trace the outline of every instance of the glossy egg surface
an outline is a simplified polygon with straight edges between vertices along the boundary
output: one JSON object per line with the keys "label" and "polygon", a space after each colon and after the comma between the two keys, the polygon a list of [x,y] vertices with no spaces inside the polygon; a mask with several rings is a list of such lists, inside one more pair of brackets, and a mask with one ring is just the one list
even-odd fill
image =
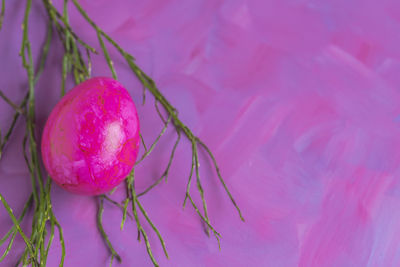
{"label": "glossy egg surface", "polygon": [[138,152],[140,139],[139,132],[140,128],[139,121],[135,105],[126,89],[117,81],[110,78],[96,77],[81,83],[66,94],[57,104],[52,111],[47,121],[43,132],[41,148],[44,165],[50,176],[58,185],[71,192],[88,195],[95,195],[104,193],[112,189],[127,177],[135,162]]}

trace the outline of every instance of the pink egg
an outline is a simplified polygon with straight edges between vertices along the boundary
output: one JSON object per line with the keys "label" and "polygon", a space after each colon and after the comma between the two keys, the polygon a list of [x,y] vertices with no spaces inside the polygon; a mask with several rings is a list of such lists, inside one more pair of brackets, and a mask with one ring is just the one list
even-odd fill
{"label": "pink egg", "polygon": [[107,192],[124,180],[131,170],[136,160],[139,147],[139,121],[135,105],[126,89],[118,82],[110,78],[98,77],[88,80],[78,85],[64,96],[52,111],[46,123],[42,137],[41,151],[45,167],[51,177],[58,185],[71,192],[88,195],[95,195]]}

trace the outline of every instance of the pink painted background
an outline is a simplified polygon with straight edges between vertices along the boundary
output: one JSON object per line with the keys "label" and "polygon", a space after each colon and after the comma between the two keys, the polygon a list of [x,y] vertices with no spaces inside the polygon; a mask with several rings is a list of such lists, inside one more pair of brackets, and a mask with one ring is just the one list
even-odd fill
{"label": "pink painted background", "polygon": [[[222,236],[221,252],[213,238],[207,238],[193,209],[181,207],[190,166],[190,144],[184,142],[178,150],[168,181],[141,199],[143,204],[165,238],[171,259],[166,260],[154,234],[149,237],[161,266],[270,266],[274,267],[287,266],[400,266],[400,2],[396,0],[297,0],[275,1],[258,0],[152,1],[97,1],[81,0],[82,4],[100,25],[137,58],[137,62],[154,78],[162,91],[179,110],[182,118],[214,151],[228,185],[243,211],[247,223],[241,222],[207,161],[202,161],[201,168],[211,220]],[[52,195],[55,212],[65,230],[67,253],[66,266],[107,266],[109,257],[95,225],[96,202],[93,198],[73,195],[55,186]],[[4,28],[0,33],[0,88],[13,100],[19,103],[27,89],[26,74],[22,68],[18,54],[22,34],[20,28],[25,1],[10,1],[6,3],[6,16]],[[0,163],[0,189],[15,210],[20,211],[30,191],[28,173],[21,152],[24,124],[19,120],[16,134],[11,140]],[[105,227],[123,260],[122,266],[151,266],[143,244],[136,241],[136,228],[131,219],[122,233],[119,229],[121,211],[107,204],[105,214]],[[37,87],[37,118],[40,129],[60,96],[61,44],[54,41],[47,67]],[[162,127],[148,95],[149,104],[140,106],[142,89],[121,60],[115,60],[120,80],[126,87],[137,104],[143,133],[147,142],[151,142]],[[137,187],[140,192],[161,174],[176,136],[170,128],[153,155],[137,168]],[[44,13],[38,1],[33,8],[31,34],[34,52],[38,50],[44,36]],[[71,24],[84,39],[96,45],[96,35],[71,7]],[[12,108],[0,101],[0,130],[5,131],[11,121]],[[5,233],[12,224],[4,209],[0,206],[0,234]],[[1,266],[13,264],[22,250],[22,242],[19,238],[14,251]],[[110,75],[105,62],[99,56],[93,75]],[[55,245],[50,253],[50,266],[56,266],[59,260],[60,247]],[[117,199],[124,197],[122,188],[113,195]],[[23,228],[29,229],[29,221],[24,221]]]}

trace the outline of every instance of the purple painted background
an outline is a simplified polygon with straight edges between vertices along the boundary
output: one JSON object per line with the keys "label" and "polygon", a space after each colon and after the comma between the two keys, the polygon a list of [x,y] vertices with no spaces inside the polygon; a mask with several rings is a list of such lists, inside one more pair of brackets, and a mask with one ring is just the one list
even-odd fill
{"label": "purple painted background", "polygon": [[[197,216],[191,207],[182,210],[185,187],[190,168],[190,144],[184,141],[178,150],[168,182],[142,198],[143,204],[165,238],[171,259],[166,260],[154,234],[149,236],[155,255],[162,266],[394,266],[400,266],[400,74],[400,2],[396,0],[373,1],[369,0],[297,0],[275,1],[256,0],[158,1],[131,1],[81,0],[82,4],[100,25],[137,58],[138,63],[154,78],[162,91],[179,110],[182,118],[214,151],[228,185],[244,213],[246,223],[241,222],[207,161],[202,161],[201,168],[211,220],[222,236],[222,250],[218,251],[217,241],[205,236]],[[72,195],[54,186],[52,196],[55,212],[65,231],[67,251],[65,266],[106,266],[110,258],[95,225],[96,203],[94,198]],[[5,25],[0,34],[0,87],[14,102],[20,102],[27,89],[27,80],[18,55],[22,34],[21,25],[24,1],[7,1]],[[30,191],[28,173],[21,152],[24,123],[19,121],[16,133],[11,140],[0,163],[0,189],[16,212],[20,211]],[[152,266],[143,244],[136,241],[136,227],[130,219],[122,233],[119,229],[121,211],[106,203],[105,227],[123,260],[122,266]],[[37,120],[40,129],[60,94],[61,44],[53,41],[48,65],[37,87]],[[148,95],[149,104],[140,106],[142,89],[121,60],[116,60],[120,80],[127,88],[137,104],[145,139],[149,144],[162,127]],[[137,187],[140,192],[161,174],[176,136],[170,128],[152,156],[137,168]],[[44,37],[45,15],[37,0],[31,18],[30,34],[36,56]],[[71,24],[83,38],[93,44],[97,43],[95,32],[89,28],[75,10],[71,8]],[[0,100],[0,128],[5,131],[11,121],[12,109]],[[100,57],[95,60],[94,75],[110,75],[105,62]],[[12,253],[2,265],[7,267],[16,260],[23,247],[19,238]],[[0,235],[13,224],[0,206]],[[56,266],[59,260],[60,247],[54,242],[49,266]],[[122,200],[123,187],[112,196]],[[25,221],[24,228],[29,230],[29,221]]]}

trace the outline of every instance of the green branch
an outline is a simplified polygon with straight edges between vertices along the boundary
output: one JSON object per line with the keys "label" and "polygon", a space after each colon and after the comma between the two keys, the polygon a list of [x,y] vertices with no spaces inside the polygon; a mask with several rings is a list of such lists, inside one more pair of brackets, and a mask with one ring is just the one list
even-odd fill
{"label": "green branch", "polygon": [[[65,245],[62,228],[53,213],[50,199],[51,181],[49,177],[45,185],[39,163],[39,156],[35,133],[35,86],[43,70],[52,38],[52,32],[54,27],[64,47],[62,66],[61,95],[65,95],[66,81],[69,75],[73,75],[76,83],[80,83],[91,76],[92,65],[90,53],[98,53],[94,48],[82,40],[70,26],[68,12],[68,0],[64,0],[62,14],[54,7],[50,0],[42,0],[49,18],[46,39],[42,49],[42,55],[36,73],[33,66],[32,50],[28,34],[28,23],[32,0],[27,0],[22,27],[23,31],[22,42],[20,53],[23,65],[27,72],[29,88],[27,95],[19,105],[13,103],[0,91],[0,96],[16,110],[12,123],[3,140],[0,139],[0,159],[3,150],[11,135],[18,119],[21,114],[25,115],[27,123],[26,132],[23,142],[23,154],[31,176],[32,192],[31,201],[34,205],[34,213],[32,223],[32,232],[29,238],[25,235],[26,247],[18,263],[45,266],[49,250],[52,245],[56,228],[58,228],[62,250],[60,265],[62,267],[65,257]],[[99,27],[94,22],[76,0],[72,0],[73,4],[82,16],[96,32],[99,45],[114,79],[117,79],[117,73],[107,47],[108,43],[115,48],[124,59],[133,73],[143,85],[143,105],[145,101],[145,94],[148,90],[154,98],[155,108],[164,125],[161,131],[148,149],[141,134],[140,137],[145,151],[135,165],[146,159],[155,148],[171,122],[177,134],[177,139],[171,151],[168,163],[163,173],[157,180],[141,193],[137,195],[134,184],[134,170],[126,180],[126,197],[122,205],[106,196],[100,196],[97,218],[99,230],[111,254],[111,265],[114,258],[121,262],[120,257],[113,247],[102,226],[102,217],[104,210],[104,199],[123,210],[121,225],[122,230],[128,214],[128,205],[132,205],[133,218],[136,223],[138,231],[138,240],[143,237],[148,255],[154,265],[158,265],[151,248],[148,236],[141,223],[138,213],[141,213],[159,239],[165,255],[168,259],[165,243],[160,233],[139,201],[139,197],[147,193],[163,180],[167,181],[170,168],[182,135],[186,137],[192,145],[192,162],[185,192],[184,207],[188,199],[203,223],[207,232],[211,231],[220,245],[220,235],[210,223],[205,195],[200,175],[199,155],[198,151],[201,146],[210,159],[221,183],[240,217],[244,221],[242,214],[232,195],[222,177],[215,158],[210,150],[180,119],[177,111],[159,90],[153,80],[136,64],[133,56],[127,52],[115,41]],[[25,207],[20,218],[16,220],[11,211],[10,217],[15,219],[13,228],[0,241],[0,245],[11,237],[5,252],[0,260],[4,258],[10,250],[17,233],[24,234],[20,229],[19,224],[25,216]],[[190,189],[194,174],[196,178],[197,190],[201,197],[203,212],[199,209],[192,197]],[[5,0],[2,0],[2,7],[0,15],[0,28],[4,17],[5,7]],[[163,116],[158,105],[160,103],[167,116],[167,120]],[[47,224],[51,228],[48,233]],[[46,237],[50,234],[46,244]],[[86,55],[86,61],[83,56]]]}
{"label": "green branch", "polygon": [[4,21],[5,11],[5,0],[2,0],[1,6],[0,19],[0,30],[2,29],[3,21]]}
{"label": "green branch", "polygon": [[112,260],[113,262],[114,257],[121,263],[122,260],[121,259],[120,255],[116,252],[105,231],[103,225],[102,221],[104,209],[104,196],[100,196],[99,199],[99,204],[97,216],[97,225],[100,232],[102,236],[105,241],[108,248],[111,254],[111,261],[110,265],[112,265]]}
{"label": "green branch", "polygon": [[32,258],[34,255],[34,253],[33,246],[28,238],[21,228],[19,222],[16,217],[15,217],[11,208],[7,202],[6,201],[2,194],[0,194],[0,200],[10,217],[13,223],[15,228],[21,236],[22,237],[31,256]]}

